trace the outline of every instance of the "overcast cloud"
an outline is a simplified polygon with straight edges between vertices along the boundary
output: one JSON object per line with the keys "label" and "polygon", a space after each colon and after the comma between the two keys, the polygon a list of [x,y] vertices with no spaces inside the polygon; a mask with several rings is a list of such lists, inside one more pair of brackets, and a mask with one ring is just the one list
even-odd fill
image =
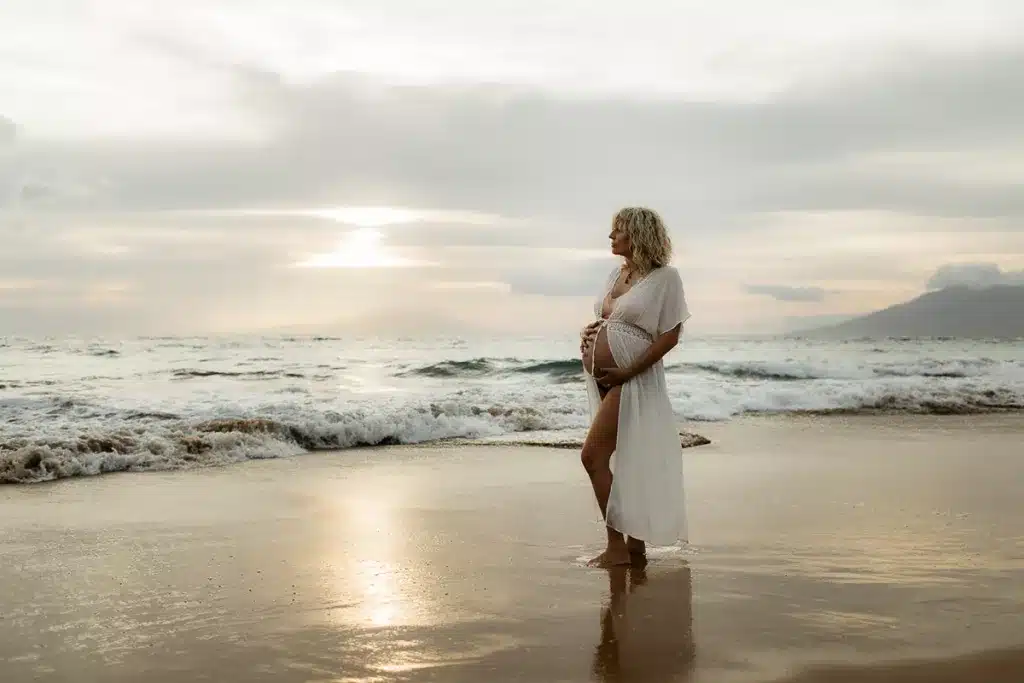
{"label": "overcast cloud", "polygon": [[342,330],[385,331],[407,326],[573,334],[614,261],[607,252],[608,221],[620,205],[642,203],[661,210],[672,230],[697,332],[774,331],[791,315],[847,315],[889,305],[986,268],[1012,279],[1024,266],[1024,37],[1024,8],[1017,2],[783,2],[687,2],[551,2],[528,13],[511,1],[450,2],[446,13],[425,2],[180,2],[173,7],[148,2],[17,0],[0,7],[0,23],[13,38],[0,54],[0,173],[0,334],[228,332],[334,322]]}
{"label": "overcast cloud", "polygon": [[1024,269],[1015,271],[1003,271],[997,264],[987,263],[965,263],[961,264],[950,264],[940,267],[928,282],[928,289],[934,290],[957,286],[978,287],[988,287],[1004,285],[1024,285]]}
{"label": "overcast cloud", "polygon": [[785,302],[822,302],[828,294],[827,290],[817,287],[791,287],[776,285],[749,285],[745,288],[749,293],[766,296]]}

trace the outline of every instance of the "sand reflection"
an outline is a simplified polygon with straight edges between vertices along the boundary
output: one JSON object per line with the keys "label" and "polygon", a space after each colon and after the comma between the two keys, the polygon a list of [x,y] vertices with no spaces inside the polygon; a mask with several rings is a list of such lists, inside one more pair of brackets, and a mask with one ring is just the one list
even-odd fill
{"label": "sand reflection", "polygon": [[695,652],[692,611],[692,580],[690,567],[609,568],[609,599],[601,614],[601,638],[594,654],[592,672],[595,679],[602,682],[664,681],[685,680],[694,666]]}
{"label": "sand reflection", "polygon": [[325,531],[326,545],[322,567],[327,595],[324,602],[341,608],[330,611],[331,619],[347,627],[354,623],[374,628],[390,627],[407,623],[412,617],[406,603],[407,595],[399,569],[404,558],[404,549],[401,544],[403,519],[390,500],[374,499],[368,495],[347,499],[344,504],[335,505],[333,519],[343,532]]}

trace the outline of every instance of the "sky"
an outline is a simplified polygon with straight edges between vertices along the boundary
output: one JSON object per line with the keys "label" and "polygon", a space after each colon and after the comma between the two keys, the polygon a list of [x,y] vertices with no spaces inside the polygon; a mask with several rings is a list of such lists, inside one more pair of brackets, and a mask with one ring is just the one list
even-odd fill
{"label": "sky", "polygon": [[105,336],[223,334],[286,330],[358,334],[576,334],[614,261],[609,251],[610,220],[622,205],[657,208],[669,227],[692,315],[688,334],[772,333],[800,322],[866,313],[947,285],[1024,282],[1024,4],[1016,0],[631,0],[433,0],[177,0],[7,0],[0,13],[0,335]]}

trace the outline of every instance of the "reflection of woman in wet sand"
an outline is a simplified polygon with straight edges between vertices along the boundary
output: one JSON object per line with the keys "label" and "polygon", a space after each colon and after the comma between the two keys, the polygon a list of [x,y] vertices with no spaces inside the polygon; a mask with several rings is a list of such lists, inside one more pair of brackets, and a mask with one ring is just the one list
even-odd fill
{"label": "reflection of woman in wet sand", "polygon": [[[623,258],[623,264],[611,272],[594,306],[596,321],[583,329],[580,342],[593,421],[581,453],[607,528],[607,548],[591,563],[600,566],[623,566],[643,559],[647,543],[669,546],[687,538],[683,491],[681,445],[667,389],[662,359],[676,344],[689,314],[679,272],[669,264],[672,245],[659,214],[647,208],[624,208],[615,216],[610,236],[612,253]],[[610,462],[615,453],[614,477]]]}
{"label": "reflection of woman in wet sand", "polygon": [[684,681],[686,673],[692,670],[695,662],[695,648],[692,625],[692,582],[690,569],[685,567],[648,573],[643,567],[609,567],[609,601],[602,611],[601,626],[601,639],[595,651],[592,670],[594,677],[603,683],[618,681]]}

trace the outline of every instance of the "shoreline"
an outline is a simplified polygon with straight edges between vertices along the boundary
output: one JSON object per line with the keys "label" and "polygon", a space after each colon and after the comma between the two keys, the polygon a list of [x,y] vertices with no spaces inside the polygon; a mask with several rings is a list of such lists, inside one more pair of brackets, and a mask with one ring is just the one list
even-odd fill
{"label": "shoreline", "polygon": [[315,457],[252,461],[228,467],[65,480],[61,486],[0,487],[0,612],[0,667],[9,683],[55,683],[73,677],[117,683],[175,683],[205,678],[227,683],[396,680],[413,682],[679,680],[694,683],[844,683],[862,680],[1015,683],[1024,675],[1019,617],[1024,608],[1024,517],[1018,483],[1024,476],[1019,420],[991,418],[754,420],[716,425],[708,434],[713,444],[683,451],[691,537],[686,548],[655,548],[645,571],[612,572],[585,567],[585,559],[600,552],[603,527],[577,455],[550,447],[418,445],[326,452]]}
{"label": "shoreline", "polygon": [[[4,460],[5,451],[0,450],[0,490],[12,486],[28,486],[112,475],[181,472],[208,469],[234,468],[249,462],[307,457],[347,451],[382,451],[395,448],[532,447],[559,449],[579,449],[584,439],[571,430],[564,432],[542,430],[543,438],[529,438],[530,432],[515,432],[499,436],[473,438],[454,437],[406,443],[387,439],[377,444],[358,444],[345,448],[325,446],[305,447],[294,441],[282,441],[275,444],[276,448],[293,449],[279,454],[237,454],[219,461],[206,463],[199,460],[198,455],[209,451],[209,445],[168,466],[129,466],[105,471],[43,476],[36,470],[51,457],[39,448],[18,460]],[[1013,429],[1016,421],[1009,419],[1021,410],[1004,411],[945,413],[892,412],[876,413],[859,411],[848,413],[829,411],[820,413],[802,412],[755,413],[717,421],[685,421],[686,428],[680,429],[681,446],[684,451],[713,444],[720,434],[728,434],[731,429],[746,430],[749,425],[764,425],[768,430],[778,425],[830,425],[862,424],[911,429],[951,427],[971,422],[999,429]],[[224,436],[261,437],[271,438],[288,434],[296,428],[262,418],[230,418],[211,422],[199,432]],[[86,445],[82,457],[112,457],[117,465],[117,456],[136,457],[118,452],[118,438],[82,437],[79,442]],[[193,442],[195,437],[184,436],[186,444]],[[81,469],[78,464],[70,469]]]}

